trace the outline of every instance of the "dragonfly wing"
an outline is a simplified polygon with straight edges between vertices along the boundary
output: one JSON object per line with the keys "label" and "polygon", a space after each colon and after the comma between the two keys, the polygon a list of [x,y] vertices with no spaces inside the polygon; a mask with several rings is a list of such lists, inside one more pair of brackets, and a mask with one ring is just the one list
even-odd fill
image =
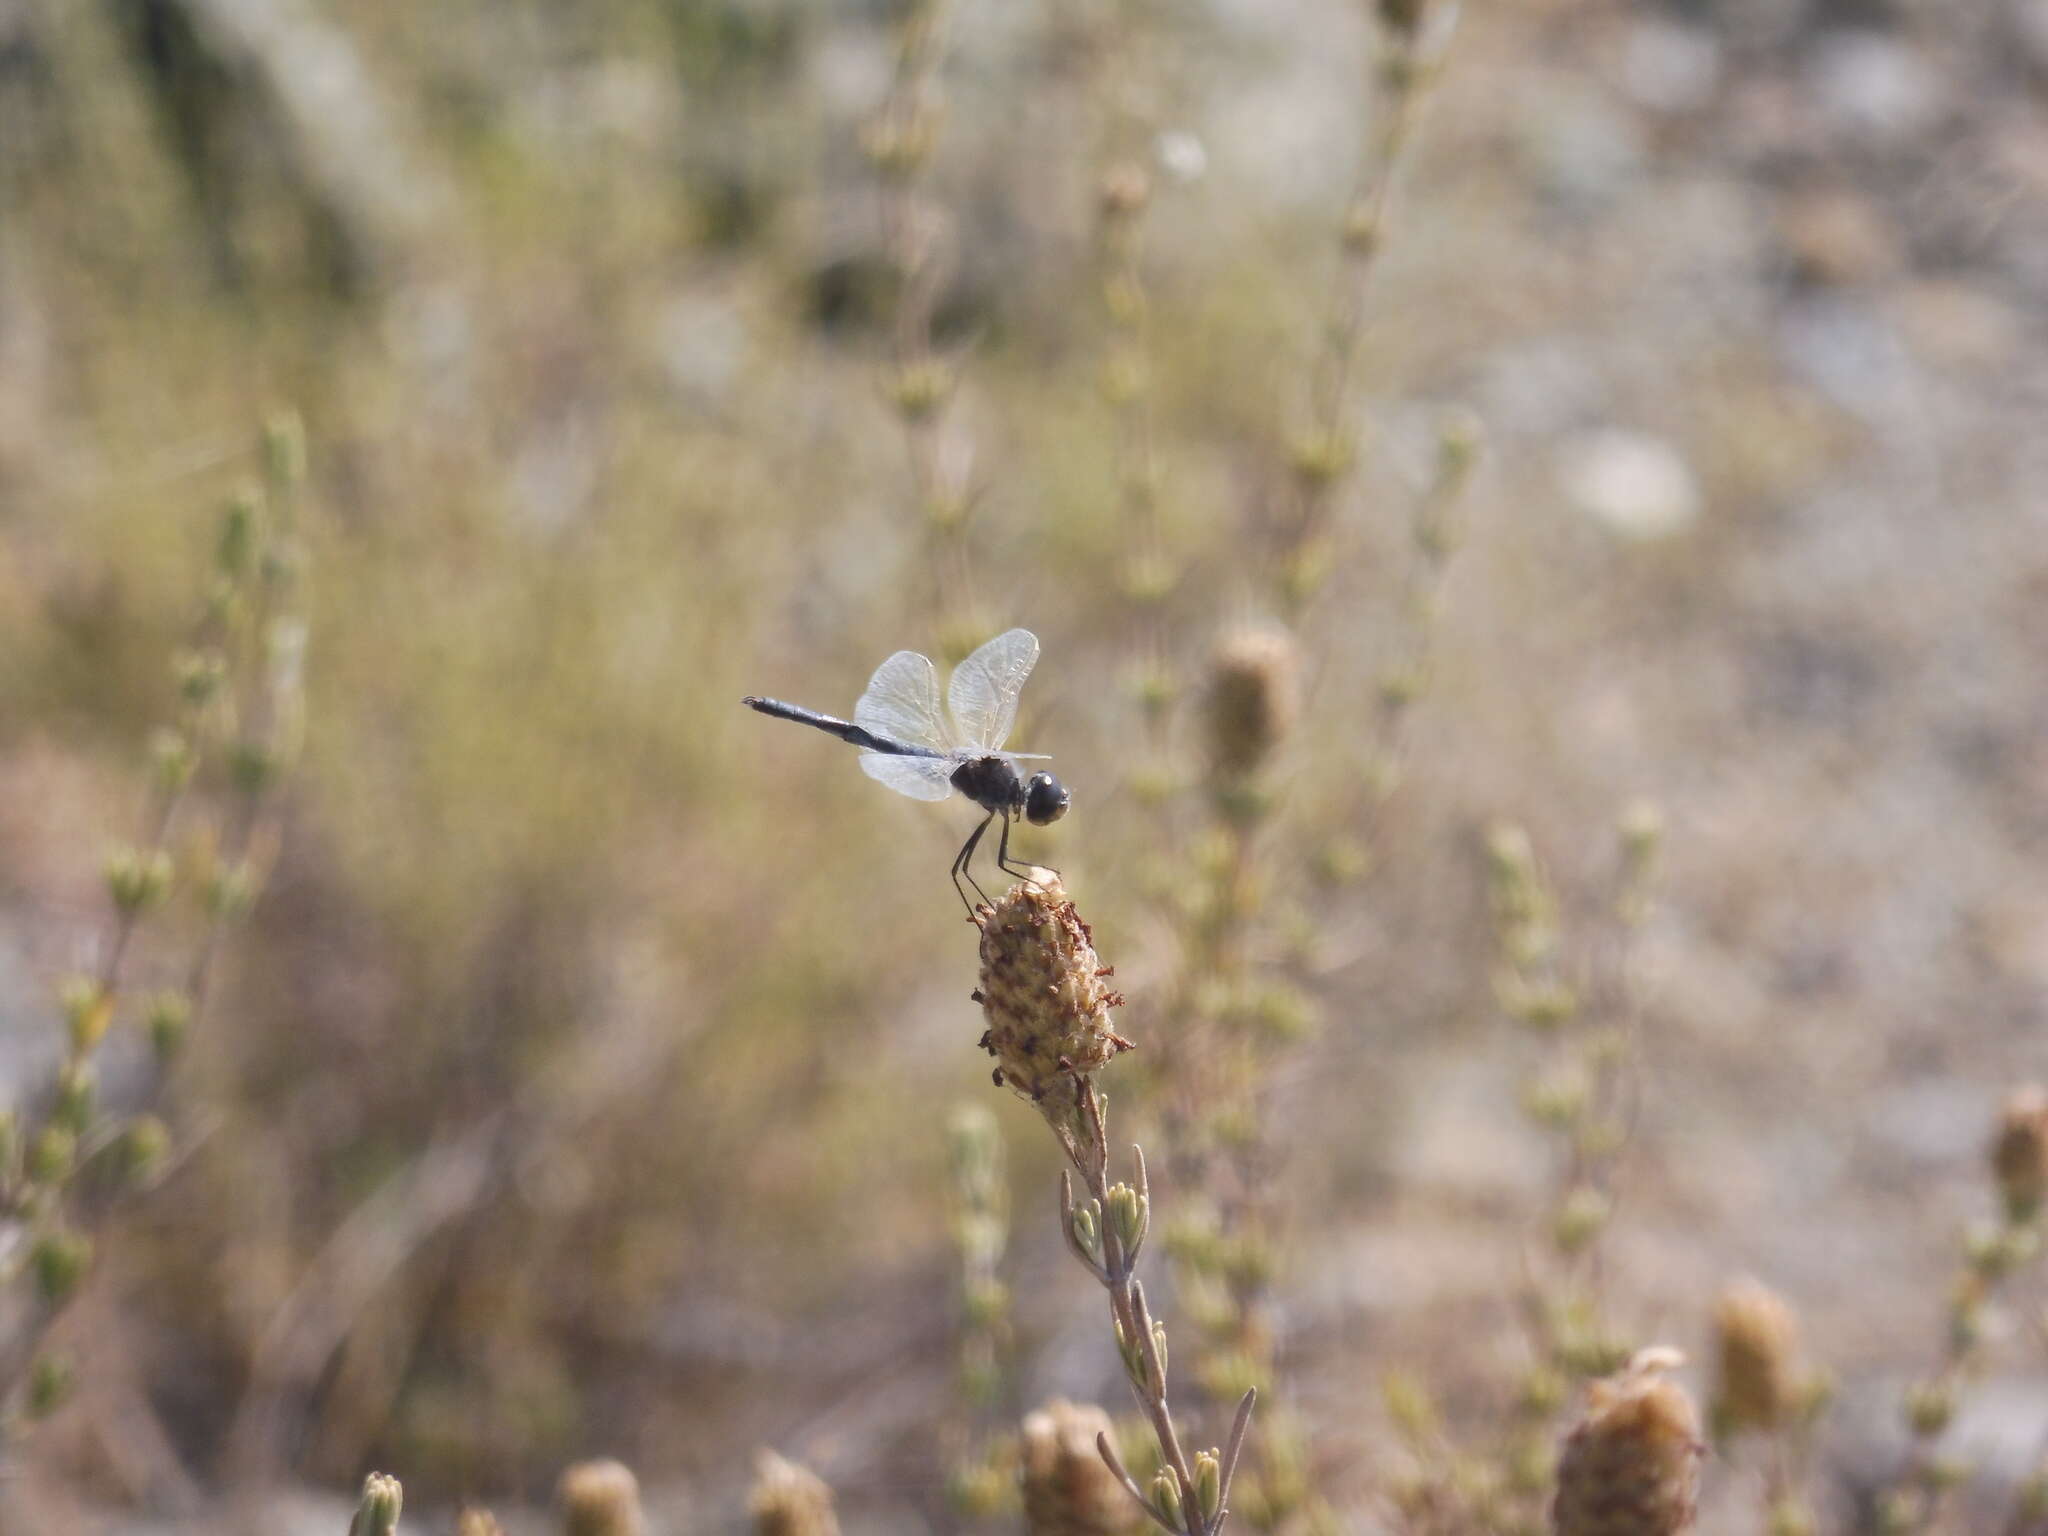
{"label": "dragonfly wing", "polygon": [[1008,631],[982,645],[955,668],[948,689],[948,706],[962,745],[993,752],[1001,747],[1014,725],[1019,695],[1037,660],[1039,644],[1032,632],[1021,628]]}
{"label": "dragonfly wing", "polygon": [[942,717],[936,672],[929,658],[907,650],[894,653],[877,668],[853,713],[854,723],[871,734],[903,744],[945,751],[951,746]]}
{"label": "dragonfly wing", "polygon": [[956,765],[952,759],[904,756],[864,751],[859,759],[862,769],[872,778],[909,797],[929,801],[945,800],[953,793],[950,776]]}

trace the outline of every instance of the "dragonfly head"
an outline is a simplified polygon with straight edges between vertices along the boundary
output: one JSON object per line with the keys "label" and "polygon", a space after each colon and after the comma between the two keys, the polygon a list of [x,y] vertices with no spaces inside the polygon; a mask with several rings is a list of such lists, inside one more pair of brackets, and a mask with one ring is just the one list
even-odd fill
{"label": "dragonfly head", "polygon": [[1070,805],[1070,793],[1052,773],[1042,771],[1032,774],[1027,784],[1024,809],[1026,818],[1035,825],[1048,825],[1064,816]]}

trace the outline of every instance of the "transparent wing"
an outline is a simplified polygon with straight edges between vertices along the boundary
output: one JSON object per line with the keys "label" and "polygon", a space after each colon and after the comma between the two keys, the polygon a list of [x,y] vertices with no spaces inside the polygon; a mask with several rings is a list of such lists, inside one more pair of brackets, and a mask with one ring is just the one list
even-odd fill
{"label": "transparent wing", "polygon": [[912,757],[863,751],[859,759],[861,767],[870,777],[907,796],[921,800],[936,801],[948,798],[952,792],[950,776],[956,765],[952,759]]}
{"label": "transparent wing", "polygon": [[964,659],[954,671],[948,689],[948,705],[961,744],[989,751],[1000,749],[1013,727],[1020,692],[1035,664],[1040,646],[1029,630],[1013,629],[990,640]]}
{"label": "transparent wing", "polygon": [[907,745],[923,746],[944,752],[952,746],[942,717],[936,672],[929,658],[908,650],[894,653],[877,668],[853,713],[854,723],[870,733]]}

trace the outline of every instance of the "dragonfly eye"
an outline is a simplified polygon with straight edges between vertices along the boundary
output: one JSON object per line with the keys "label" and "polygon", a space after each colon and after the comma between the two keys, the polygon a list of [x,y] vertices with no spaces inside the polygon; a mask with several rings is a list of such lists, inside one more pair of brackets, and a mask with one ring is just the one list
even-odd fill
{"label": "dragonfly eye", "polygon": [[1053,774],[1038,771],[1029,778],[1026,790],[1025,815],[1032,824],[1046,825],[1059,820],[1069,808],[1070,793]]}

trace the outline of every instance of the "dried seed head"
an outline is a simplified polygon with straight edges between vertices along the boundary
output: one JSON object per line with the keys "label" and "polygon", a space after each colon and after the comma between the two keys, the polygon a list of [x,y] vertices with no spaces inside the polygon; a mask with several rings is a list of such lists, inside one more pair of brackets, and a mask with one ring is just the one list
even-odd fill
{"label": "dried seed head", "polygon": [[1555,1536],[1674,1536],[1691,1528],[1694,1517],[1701,1446],[1699,1417],[1686,1393],[1661,1373],[1680,1358],[1670,1350],[1643,1351],[1618,1376],[1593,1384],[1588,1412],[1563,1442],[1551,1519]]}
{"label": "dried seed head", "polygon": [[557,1485],[557,1502],[562,1518],[563,1536],[640,1536],[644,1528],[637,1481],[630,1469],[617,1460],[603,1459],[577,1463],[564,1470]]}
{"label": "dried seed head", "polygon": [[1103,1536],[1132,1530],[1137,1509],[1101,1459],[1096,1442],[1098,1434],[1113,1433],[1110,1418],[1100,1407],[1055,1400],[1022,1420],[1020,1479],[1026,1529],[1030,1536]]}
{"label": "dried seed head", "polygon": [[1752,1429],[1768,1432],[1783,1426],[1797,1411],[1800,1391],[1795,1374],[1797,1323],[1790,1309],[1773,1291],[1747,1278],[1731,1284],[1720,1295],[1714,1309],[1719,1376],[1714,1406],[1717,1433],[1731,1433]]}
{"label": "dried seed head", "polygon": [[2036,1084],[2017,1089],[2006,1101],[1990,1153],[1994,1174],[2010,1220],[2016,1224],[2030,1221],[2037,1215],[2048,1192],[2048,1093]]}
{"label": "dried seed head", "polygon": [[756,1480],[748,1502],[756,1536],[838,1536],[839,1529],[830,1488],[812,1472],[770,1451],[762,1451],[756,1461]]}
{"label": "dried seed head", "polygon": [[1291,729],[1298,711],[1299,651],[1290,635],[1275,626],[1239,628],[1223,637],[1213,657],[1207,705],[1212,766],[1221,778],[1245,778],[1263,764]]}
{"label": "dried seed head", "polygon": [[979,993],[988,1027],[982,1045],[997,1059],[999,1079],[1062,1124],[1078,1103],[1077,1080],[1099,1070],[1129,1045],[1113,1031],[1109,1013],[1124,1000],[1108,983],[1090,933],[1057,879],[1013,886],[995,906],[979,911],[981,969]]}

